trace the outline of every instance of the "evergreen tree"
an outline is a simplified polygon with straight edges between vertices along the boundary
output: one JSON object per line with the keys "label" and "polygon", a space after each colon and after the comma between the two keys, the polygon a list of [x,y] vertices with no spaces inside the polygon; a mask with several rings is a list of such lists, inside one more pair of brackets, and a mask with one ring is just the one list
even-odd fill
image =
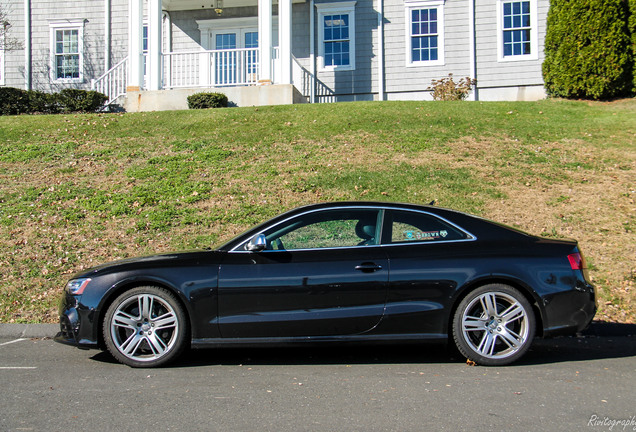
{"label": "evergreen tree", "polygon": [[627,2],[622,0],[551,0],[551,5],[548,15],[547,31],[545,43],[545,59],[543,65],[543,73],[546,89],[549,95],[568,98],[605,99],[628,94],[632,87],[631,67],[633,54],[631,49],[627,24]]}

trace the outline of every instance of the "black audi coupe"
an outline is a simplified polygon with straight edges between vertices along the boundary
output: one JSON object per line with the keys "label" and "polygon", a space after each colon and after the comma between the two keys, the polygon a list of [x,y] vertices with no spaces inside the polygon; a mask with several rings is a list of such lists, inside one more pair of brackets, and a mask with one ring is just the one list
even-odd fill
{"label": "black audi coupe", "polygon": [[529,348],[535,335],[544,337],[577,333],[588,325],[596,312],[596,293],[588,278],[585,261],[575,241],[541,238],[471,215],[439,207],[375,202],[340,202],[311,205],[291,210],[248,231],[216,249],[164,254],[120,261],[92,268],[76,275],[67,283],[60,306],[60,330],[56,341],[82,347],[106,349],[120,362],[133,367],[153,367],[168,364],[189,347],[253,346],[266,344],[452,341],[466,358],[483,365],[506,365],[520,358]]}

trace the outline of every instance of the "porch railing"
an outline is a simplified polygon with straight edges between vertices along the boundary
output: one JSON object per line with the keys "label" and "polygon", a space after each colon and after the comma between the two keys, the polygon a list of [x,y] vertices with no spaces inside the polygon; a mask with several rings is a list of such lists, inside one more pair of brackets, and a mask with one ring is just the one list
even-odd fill
{"label": "porch railing", "polygon": [[105,105],[108,105],[114,102],[118,98],[126,94],[128,67],[128,58],[126,57],[104,74],[91,82],[91,89],[104,94],[108,97]]}
{"label": "porch railing", "polygon": [[314,85],[314,102],[324,103],[335,102],[336,100],[333,90],[331,89],[313,75],[310,71],[300,64],[297,58],[292,56],[292,78],[294,86],[300,91],[302,95],[306,97],[309,102],[311,97],[311,89]]}
{"label": "porch railing", "polygon": [[163,53],[164,69],[164,88],[201,87],[214,87],[252,85],[257,84],[259,73],[258,48],[246,48],[244,49],[174,52]]}
{"label": "porch railing", "polygon": [[[163,53],[163,80],[162,87],[166,89],[201,87],[245,86],[257,84],[260,67],[257,48],[247,48],[245,49],[175,52]],[[110,104],[126,94],[128,67],[128,58],[125,58],[103,75],[92,81],[91,88],[105,94],[108,98],[106,104]],[[297,59],[293,57],[292,77],[293,83],[303,95],[309,99],[311,92],[311,86],[315,86],[315,102],[330,102],[334,101],[333,91],[313,76]],[[272,55],[272,79],[275,83],[279,74],[277,58],[279,53],[278,48],[274,48]]]}

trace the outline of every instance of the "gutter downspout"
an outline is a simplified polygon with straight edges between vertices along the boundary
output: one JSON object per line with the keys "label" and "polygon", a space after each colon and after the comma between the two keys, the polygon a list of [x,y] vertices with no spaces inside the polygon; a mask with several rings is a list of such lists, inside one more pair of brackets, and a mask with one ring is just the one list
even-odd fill
{"label": "gutter downspout", "polygon": [[105,0],[104,4],[105,12],[105,30],[104,41],[105,45],[104,54],[104,73],[110,70],[111,66],[111,0]]}
{"label": "gutter downspout", "polygon": [[315,22],[314,24],[315,17],[314,4],[314,0],[310,0],[310,12],[309,35],[310,33],[309,43],[310,47],[309,51],[310,67],[311,80],[310,91],[310,103],[315,103],[316,93],[316,73],[315,50]]}
{"label": "gutter downspout", "polygon": [[[471,79],[477,79],[476,62],[476,45],[475,22],[475,0],[469,0],[469,24],[468,22],[469,30],[469,54],[470,70],[469,74]],[[473,86],[473,93],[470,98],[470,100],[479,100],[477,85]]]}
{"label": "gutter downspout", "polygon": [[378,83],[378,99],[381,101],[385,100],[385,87],[384,64],[384,0],[378,0],[378,5],[377,9],[378,17]]}
{"label": "gutter downspout", "polygon": [[24,8],[25,30],[25,90],[32,90],[32,44],[31,35],[32,31],[31,10],[31,0],[24,0]]}

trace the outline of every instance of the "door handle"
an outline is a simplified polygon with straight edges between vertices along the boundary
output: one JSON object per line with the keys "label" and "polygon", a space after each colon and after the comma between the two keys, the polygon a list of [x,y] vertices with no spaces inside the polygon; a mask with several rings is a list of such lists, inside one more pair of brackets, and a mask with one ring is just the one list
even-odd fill
{"label": "door handle", "polygon": [[382,266],[376,264],[372,262],[365,262],[355,267],[355,270],[358,270],[367,273],[378,271],[382,269]]}

